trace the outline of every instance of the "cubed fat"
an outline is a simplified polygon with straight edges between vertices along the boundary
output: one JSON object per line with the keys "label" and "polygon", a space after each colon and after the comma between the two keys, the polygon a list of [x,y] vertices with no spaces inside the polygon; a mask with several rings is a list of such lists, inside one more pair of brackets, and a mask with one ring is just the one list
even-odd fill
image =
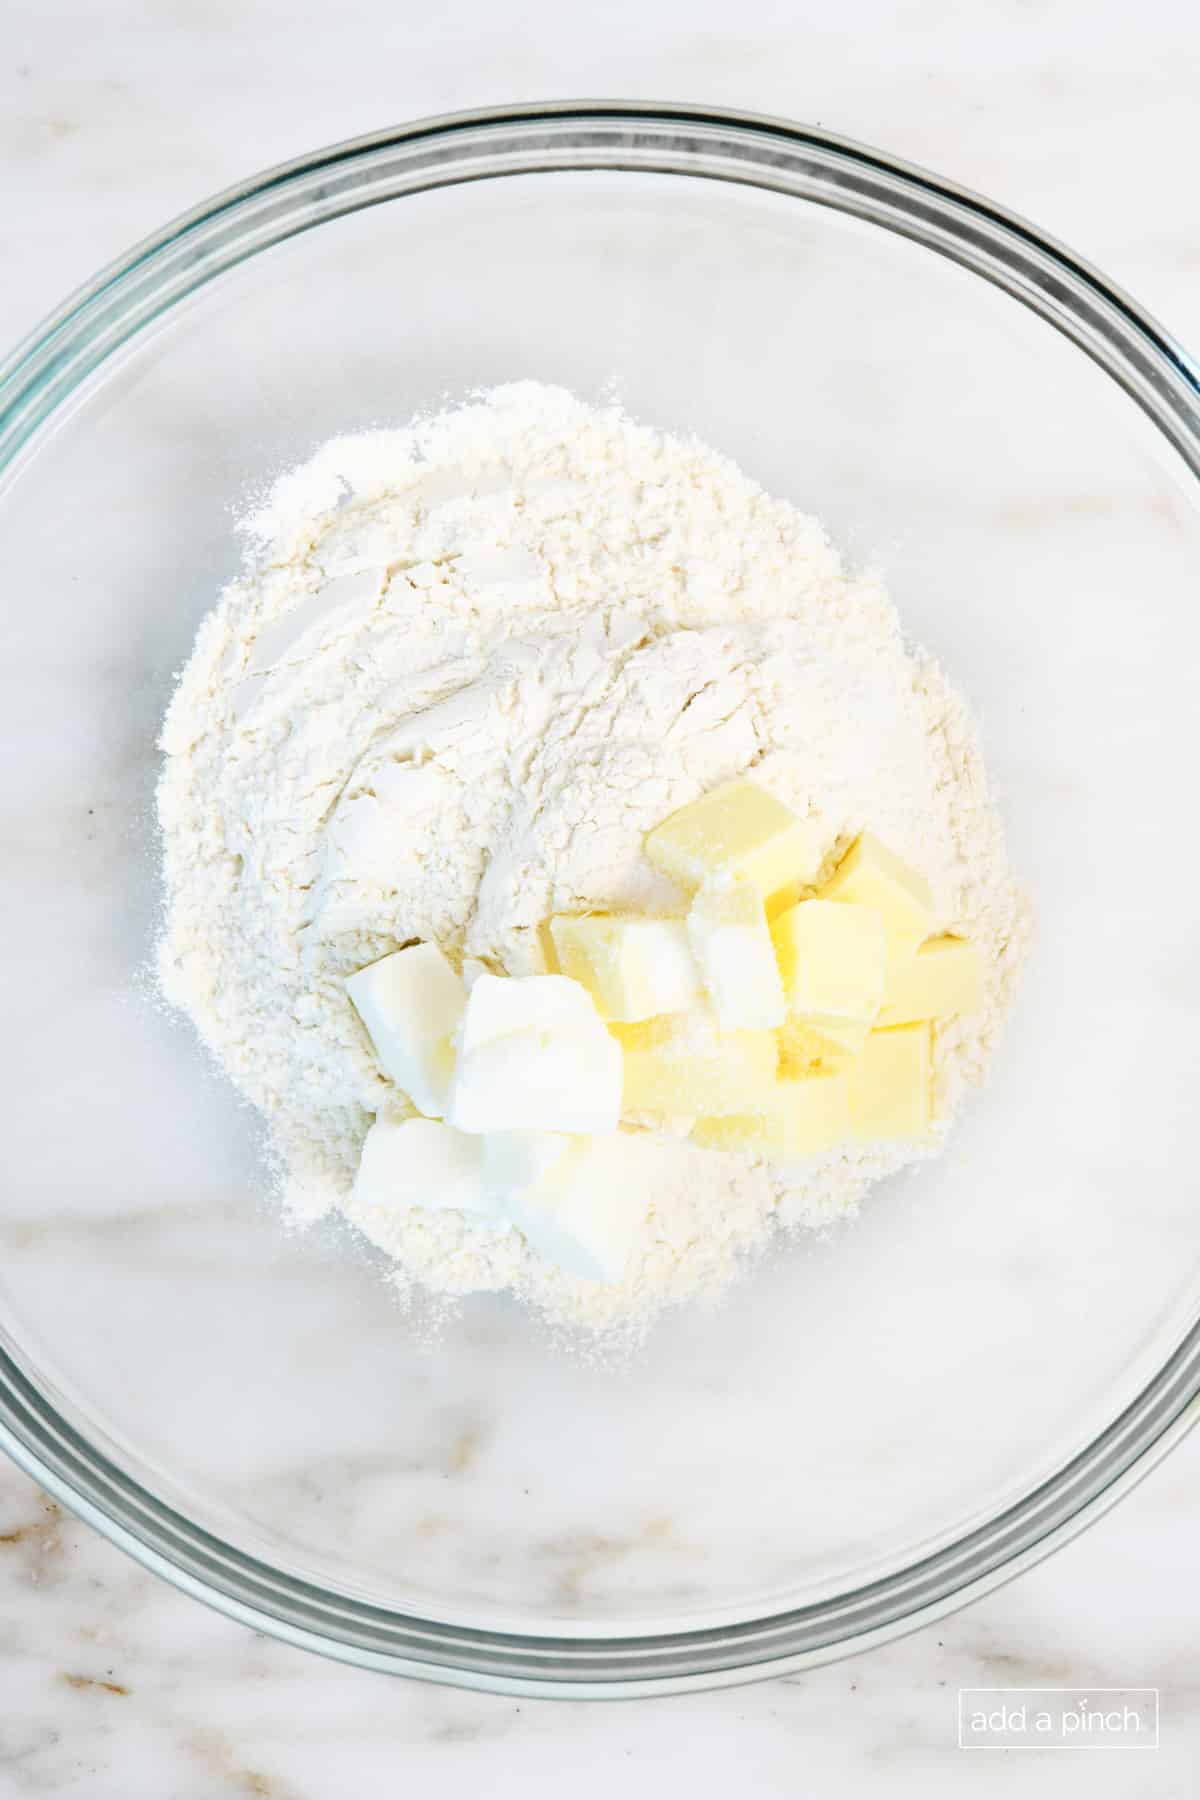
{"label": "cubed fat", "polygon": [[865,1022],[833,1019],[819,1016],[802,1022],[789,1017],[776,1033],[779,1046],[781,1074],[797,1075],[814,1068],[839,1069],[850,1057],[862,1052],[870,1027]]}
{"label": "cubed fat", "polygon": [[575,917],[560,915],[549,922],[560,970],[587,988],[601,1013],[613,1021],[632,1022],[689,1009],[701,998],[700,978],[683,920],[592,914]]}
{"label": "cubed fat", "polygon": [[870,1032],[862,1053],[847,1065],[851,1127],[854,1136],[862,1141],[901,1140],[919,1141],[928,1135],[931,1117],[931,1028],[927,1021]]}
{"label": "cubed fat", "polygon": [[885,988],[884,1003],[876,1022],[880,1028],[896,1026],[924,1019],[937,1019],[976,1012],[982,1004],[982,967],[978,952],[969,941],[947,935],[923,942],[909,965],[897,972]]}
{"label": "cubed fat", "polygon": [[709,1148],[752,1150],[770,1159],[787,1160],[814,1155],[830,1150],[850,1138],[849,1083],[845,1072],[818,1071],[794,1078],[782,1077],[775,1081],[764,1110],[756,1115],[726,1116],[699,1121],[693,1132],[695,1140]]}
{"label": "cubed fat", "polygon": [[447,1120],[463,1131],[480,1133],[520,1131],[595,1133],[615,1130],[620,1116],[623,1074],[620,1047],[598,1020],[594,1027],[517,1031],[459,1052],[447,1108]]}
{"label": "cubed fat", "polygon": [[458,1036],[458,1054],[447,1106],[447,1120],[461,1130],[480,1133],[517,1131],[585,1133],[615,1130],[620,1112],[622,1077],[621,1056],[585,988],[566,976],[499,977],[483,974],[470,989]]}
{"label": "cubed fat", "polygon": [[422,943],[394,952],[348,977],[346,989],[368,1033],[381,1068],[421,1112],[434,1118],[443,1116],[454,1062],[454,1038],[467,1000],[463,983],[440,949],[432,943]]}
{"label": "cubed fat", "polygon": [[462,1013],[456,1048],[464,1054],[488,1041],[529,1029],[545,1032],[591,1028],[600,1022],[593,1000],[581,983],[558,974],[520,977],[497,976],[484,972],[473,979]]}
{"label": "cubed fat", "polygon": [[606,1283],[618,1283],[625,1274],[631,1253],[644,1230],[652,1193],[648,1177],[642,1170],[637,1139],[622,1132],[605,1137],[576,1141],[542,1179],[509,1200],[508,1214],[538,1257],[581,1279]]}
{"label": "cubed fat", "polygon": [[783,988],[762,897],[748,882],[717,879],[704,884],[697,893],[687,920],[688,933],[712,1008],[722,1029],[771,1029],[782,1023],[786,1012]]}
{"label": "cubed fat", "polygon": [[412,1118],[401,1121],[378,1118],[367,1133],[353,1187],[353,1200],[374,1207],[420,1207],[432,1210],[457,1209],[470,1214],[491,1215],[495,1210],[484,1176],[483,1140],[466,1135],[432,1119]]}
{"label": "cubed fat", "polygon": [[623,1112],[692,1117],[755,1110],[775,1080],[779,1052],[774,1031],[765,1030],[721,1030],[711,1014],[700,1011],[613,1029],[624,1055]]}
{"label": "cubed fat", "polygon": [[824,1018],[870,1023],[878,1012],[884,993],[885,949],[883,922],[880,911],[868,905],[848,905],[822,899],[807,899],[784,911],[773,922],[772,935],[790,1016],[802,1020]]}
{"label": "cubed fat", "polygon": [[932,893],[925,879],[869,832],[864,832],[854,842],[821,892],[822,898],[872,907],[882,914],[886,926],[907,930],[929,929],[935,916]]}
{"label": "cubed fat", "polygon": [[651,862],[679,885],[693,889],[714,878],[742,879],[755,888],[770,912],[775,896],[813,882],[820,867],[823,847],[822,834],[816,823],[798,817],[762,787],[736,780],[722,785],[672,815],[647,835],[644,848]]}
{"label": "cubed fat", "polygon": [[483,1180],[492,1202],[501,1210],[507,1212],[514,1198],[542,1182],[580,1140],[567,1134],[533,1130],[507,1130],[487,1134],[483,1139]]}

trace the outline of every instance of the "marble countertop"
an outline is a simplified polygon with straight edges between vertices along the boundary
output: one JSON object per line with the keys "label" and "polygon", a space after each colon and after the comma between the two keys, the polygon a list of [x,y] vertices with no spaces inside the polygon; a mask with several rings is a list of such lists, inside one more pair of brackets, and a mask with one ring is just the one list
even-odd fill
{"label": "marble countertop", "polygon": [[[204,1800],[224,1794],[303,1800],[346,1792],[365,1800],[404,1789],[502,1795],[562,1786],[583,1797],[626,1789],[825,1796],[1062,1793],[1171,1799],[1191,1791],[1200,1758],[1200,1671],[1195,1638],[1200,1436],[1194,1436],[1112,1513],[1054,1558],[965,1612],[872,1655],[792,1678],[711,1695],[607,1707],[497,1699],[369,1675],[301,1654],[230,1623],[151,1577],[45,1498],[9,1464],[0,1465],[0,1798],[35,1795]],[[170,216],[248,172],[315,146],[410,117],[470,106],[581,94],[692,100],[807,119],[936,169],[1022,212],[1100,266],[1191,346],[1200,342],[1200,248],[1193,200],[1200,48],[1189,0],[1150,0],[1134,13],[1114,0],[1010,0],[984,8],[864,0],[830,11],[760,0],[732,12],[710,0],[617,1],[588,15],[541,0],[497,12],[474,0],[437,13],[361,0],[298,11],[275,0],[111,0],[101,34],[67,0],[49,0],[11,28],[0,80],[0,152],[10,256],[0,298],[0,337],[10,343],[95,269]],[[963,1755],[955,1741],[961,1687],[1159,1687],[1162,1748],[1148,1755]]]}

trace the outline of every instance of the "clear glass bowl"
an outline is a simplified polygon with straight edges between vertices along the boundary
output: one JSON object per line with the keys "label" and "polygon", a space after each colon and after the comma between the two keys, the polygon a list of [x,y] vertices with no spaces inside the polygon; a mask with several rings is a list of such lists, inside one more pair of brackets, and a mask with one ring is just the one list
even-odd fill
{"label": "clear glass bowl", "polygon": [[[782,123],[641,106],[584,105],[455,118],[367,138],[259,177],[170,227],[68,304],[3,371],[0,530],[6,563],[3,986],[6,999],[0,1418],[5,1445],[45,1487],[173,1582],[261,1629],[360,1664],[512,1691],[606,1695],[668,1690],[774,1673],[869,1646],[978,1594],[1081,1527],[1182,1434],[1198,1406],[1200,1261],[1194,1147],[1197,1017],[1194,814],[1200,439],[1196,373],[1151,322],[1068,254],[978,199],[856,147]],[[1039,910],[1039,942],[990,1081],[936,1166],[875,1194],[856,1224],[758,1264],[721,1309],[680,1312],[624,1372],[569,1360],[504,1299],[475,1299],[430,1350],[399,1314],[366,1249],[332,1227],[289,1238],[271,1213],[253,1120],[149,993],[143,972],[155,929],[154,736],[199,619],[236,565],[231,505],[331,434],[406,417],[474,386],[528,376],[620,396],[636,417],[705,438],[827,524],[855,558],[882,561],[906,622],[974,701],[1019,867]]]}

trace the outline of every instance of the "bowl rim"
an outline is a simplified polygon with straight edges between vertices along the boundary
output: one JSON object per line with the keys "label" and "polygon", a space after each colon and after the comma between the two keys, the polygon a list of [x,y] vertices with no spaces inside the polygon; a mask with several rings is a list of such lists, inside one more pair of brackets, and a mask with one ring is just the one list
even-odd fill
{"label": "bowl rim", "polygon": [[[1016,216],[932,174],[828,132],[759,115],[668,103],[593,100],[497,107],[447,115],[355,138],[261,172],[175,219],[73,294],[0,365],[0,488],[13,481],[49,426],[67,418],[97,372],[182,300],[235,265],[291,236],[366,206],[462,182],[577,170],[636,172],[735,182],[827,206],[914,240],[1003,289],[1069,338],[1131,396],[1191,476],[1200,481],[1200,368],[1138,306],[1079,258]],[[935,1620],[990,1591],[1066,1542],[1134,1486],[1200,1418],[1200,1319],[1194,1319],[1160,1370],[1094,1441],[1001,1513],[905,1568],[825,1601],[711,1628],[607,1636],[585,1626],[548,1635],[468,1627],[391,1610],[297,1578],[220,1540],[128,1475],[61,1412],[26,1371],[15,1341],[0,1324],[0,1446],[49,1493],[150,1569],[197,1598],[262,1632],[359,1666],[510,1694],[584,1699],[674,1693],[775,1676],[871,1648]]]}

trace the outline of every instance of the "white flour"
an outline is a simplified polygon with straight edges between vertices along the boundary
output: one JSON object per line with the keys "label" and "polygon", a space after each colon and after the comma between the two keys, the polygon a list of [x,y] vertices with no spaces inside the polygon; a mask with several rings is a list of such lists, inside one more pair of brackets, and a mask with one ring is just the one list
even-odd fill
{"label": "white flour", "polygon": [[664,1134],[650,1142],[653,1208],[645,1250],[618,1289],[581,1283],[529,1257],[518,1234],[423,1210],[355,1211],[347,1196],[363,1135],[387,1092],[343,988],[346,974],[408,941],[426,939],[515,975],[544,968],[541,924],[551,913],[650,905],[676,897],[640,854],[645,831],[705,789],[743,772],[827,826],[831,857],[866,827],[927,873],[946,924],[978,942],[990,971],[985,1011],[940,1033],[936,1054],[939,1113],[948,1120],[965,1082],[979,1079],[1024,945],[1025,919],[964,707],[929,660],[906,652],[895,613],[875,576],[848,577],[818,523],[768,496],[713,450],[631,424],[616,408],[592,409],[560,390],[525,382],[412,428],[335,441],[278,483],[249,525],[254,554],[204,624],[165,721],[159,802],[167,893],[160,979],[242,1092],[265,1113],[291,1213],[310,1218],[339,1203],[395,1260],[400,1286],[416,1281],[442,1294],[514,1286],[554,1319],[636,1330],[665,1303],[717,1291],[777,1224],[818,1228],[854,1208],[868,1181],[912,1159],[911,1149],[843,1150],[785,1172]]}

